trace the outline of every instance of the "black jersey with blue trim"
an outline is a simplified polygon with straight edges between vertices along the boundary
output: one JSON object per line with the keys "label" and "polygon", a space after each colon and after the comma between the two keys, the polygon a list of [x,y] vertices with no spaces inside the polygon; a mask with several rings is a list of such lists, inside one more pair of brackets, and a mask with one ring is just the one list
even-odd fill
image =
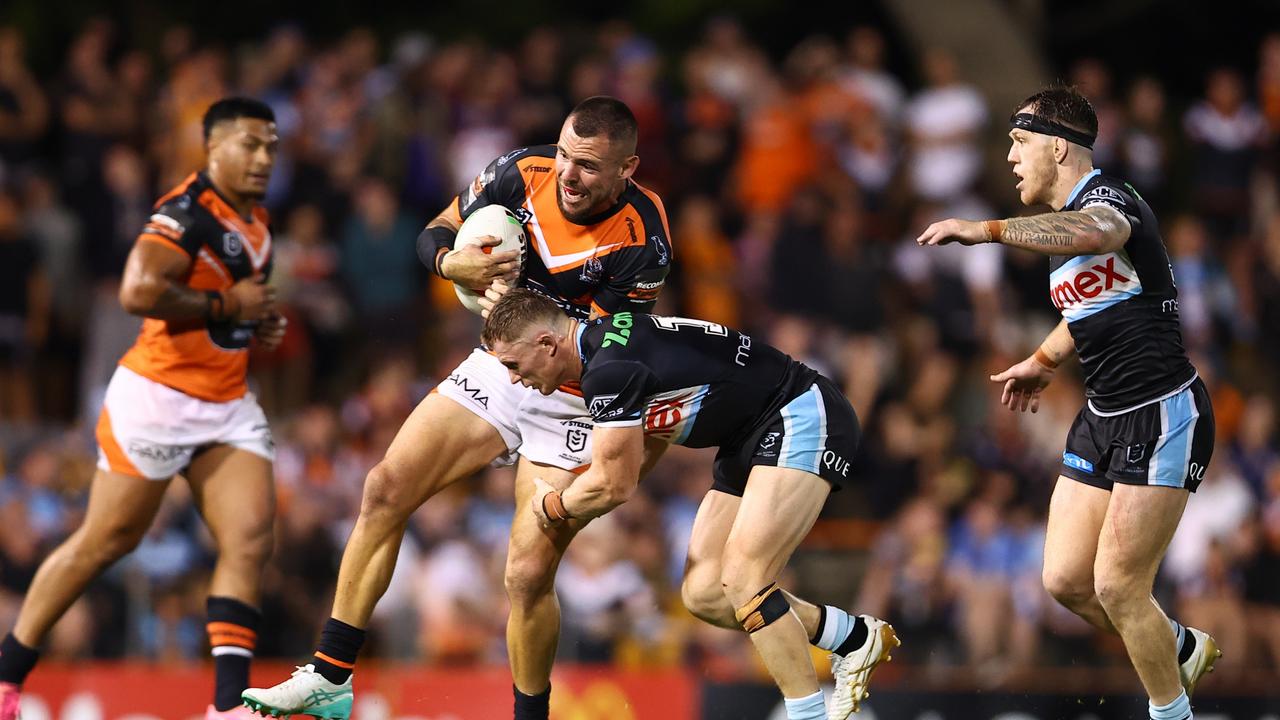
{"label": "black jersey with blue trim", "polygon": [[778,350],[732,328],[702,320],[624,312],[583,324],[579,329],[578,341],[584,364],[581,387],[590,413],[597,427],[642,426],[647,434],[662,437],[673,443],[696,448],[735,445],[750,436],[751,432],[812,385],[819,374]]}
{"label": "black jersey with blue trim", "polygon": [[540,145],[515,150],[494,160],[448,208],[458,225],[481,207],[497,203],[510,209],[524,225],[528,246],[520,284],[552,298],[569,316],[585,320],[590,314],[605,315],[623,310],[642,311],[651,310],[668,274],[673,251],[663,202],[656,194],[629,179],[614,206],[580,222],[568,221],[559,210],[555,167],[556,145]]}
{"label": "black jersey with blue trim", "polygon": [[1112,252],[1098,255],[1054,256],[1050,259],[1049,297],[1067,322],[1085,373],[1086,396],[1093,410],[1104,413],[1121,412],[1161,398],[1187,385],[1197,376],[1182,342],[1176,288],[1172,268],[1152,209],[1131,186],[1096,169],[1078,181],[1063,211],[1080,210],[1102,204],[1123,213],[1130,225],[1130,235],[1124,246]]}

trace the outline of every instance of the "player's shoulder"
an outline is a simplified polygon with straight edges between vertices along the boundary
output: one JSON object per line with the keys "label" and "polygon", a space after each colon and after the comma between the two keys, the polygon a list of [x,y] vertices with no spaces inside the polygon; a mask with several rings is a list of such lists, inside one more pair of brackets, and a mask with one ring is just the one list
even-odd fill
{"label": "player's shoulder", "polygon": [[1082,188],[1076,204],[1078,210],[1100,205],[1108,206],[1130,214],[1140,206],[1141,198],[1131,185],[1119,177],[1099,171],[1088,179]]}
{"label": "player's shoulder", "polygon": [[205,177],[200,173],[192,173],[157,199],[154,204],[148,227],[167,237],[176,237],[181,236],[202,225],[200,221],[202,216],[207,214],[200,202],[200,195],[211,187]]}
{"label": "player's shoulder", "polygon": [[552,167],[556,153],[556,145],[545,144],[518,148],[510,151],[500,156],[493,161],[493,169],[500,170],[511,168],[518,168],[523,171],[531,167]]}
{"label": "player's shoulder", "polygon": [[622,199],[633,209],[642,222],[647,234],[658,234],[665,239],[669,237],[665,207],[659,195],[634,181],[629,181],[623,193]]}
{"label": "player's shoulder", "polygon": [[626,206],[614,217],[621,217],[628,235],[627,254],[639,252],[646,259],[646,263],[663,269],[670,264],[673,253],[667,216],[661,200],[657,194],[634,182],[629,182],[621,197]]}

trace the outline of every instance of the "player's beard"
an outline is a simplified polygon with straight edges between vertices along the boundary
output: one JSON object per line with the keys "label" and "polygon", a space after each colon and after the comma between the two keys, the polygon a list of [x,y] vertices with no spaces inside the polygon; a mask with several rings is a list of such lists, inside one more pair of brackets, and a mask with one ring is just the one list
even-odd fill
{"label": "player's beard", "polygon": [[587,202],[582,205],[581,209],[571,211],[566,205],[561,184],[556,182],[556,199],[559,210],[566,219],[576,223],[580,223],[601,212],[605,208],[598,208],[595,197],[591,192],[583,188],[584,198]]}

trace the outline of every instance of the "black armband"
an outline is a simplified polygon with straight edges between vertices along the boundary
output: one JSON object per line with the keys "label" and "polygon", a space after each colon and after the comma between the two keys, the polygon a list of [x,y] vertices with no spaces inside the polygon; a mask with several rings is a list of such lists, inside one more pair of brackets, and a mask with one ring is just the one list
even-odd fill
{"label": "black armband", "polygon": [[439,262],[443,254],[440,250],[451,250],[458,232],[445,226],[438,225],[426,227],[417,238],[417,253],[420,261],[434,273],[443,278]]}
{"label": "black armband", "polygon": [[225,309],[225,304],[223,296],[221,292],[214,290],[205,291],[207,301],[205,317],[207,321],[222,321]]}

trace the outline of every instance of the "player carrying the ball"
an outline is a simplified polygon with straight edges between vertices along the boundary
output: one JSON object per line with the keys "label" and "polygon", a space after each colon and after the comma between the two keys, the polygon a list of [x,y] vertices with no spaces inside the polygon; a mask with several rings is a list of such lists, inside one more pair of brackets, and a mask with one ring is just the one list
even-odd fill
{"label": "player carrying the ball", "polygon": [[1099,124],[1091,104],[1072,87],[1052,87],[1026,98],[1011,118],[1009,157],[1023,205],[1047,204],[1055,211],[1032,216],[982,222],[948,219],[931,225],[917,238],[921,245],[1000,243],[1050,256],[1049,296],[1064,318],[1030,357],[990,379],[1003,384],[1002,403],[1012,410],[1037,411],[1041,392],[1052,380],[1056,367],[1076,351],[1084,368],[1087,400],[1071,428],[1049,511],[1043,570],[1044,586],[1059,602],[1097,627],[1120,635],[1149,698],[1152,720],[1187,720],[1192,717],[1189,695],[1221,654],[1211,636],[1167,617],[1151,595],[1156,572],[1189,498],[1202,480],[1214,446],[1214,416],[1208,393],[1182,346],[1176,285],[1153,211],[1132,186],[1093,167],[1092,148]]}
{"label": "player carrying the ball", "polygon": [[[531,288],[551,299],[567,315],[580,319],[628,310],[650,310],[665,281],[672,255],[667,219],[660,197],[631,180],[637,166],[637,123],[629,107],[615,98],[599,96],[584,100],[569,113],[556,144],[516,149],[494,160],[419,236],[418,257],[438,275],[478,293],[498,295],[512,283]],[[544,396],[512,382],[496,357],[478,348],[412,411],[381,462],[367,474],[359,516],[342,558],[331,618],[326,622],[312,660],[278,686],[244,691],[245,704],[267,715],[305,714],[325,718],[349,718],[352,704],[352,672],[374,605],[387,589],[410,515],[434,494],[494,462],[517,462],[516,507],[524,507],[533,493],[535,475],[563,488],[591,461],[591,423],[580,392],[568,386]],[[516,719],[545,720],[548,716],[551,670],[559,636],[560,616],[552,582],[563,552],[583,523],[570,523],[544,530],[528,512],[515,514],[504,580],[511,606],[506,638],[514,683]],[[474,212],[493,203],[507,207],[524,223],[528,242],[523,270],[518,252],[484,252],[500,241],[453,249],[460,225]],[[656,441],[650,454],[654,461],[666,443]]]}

